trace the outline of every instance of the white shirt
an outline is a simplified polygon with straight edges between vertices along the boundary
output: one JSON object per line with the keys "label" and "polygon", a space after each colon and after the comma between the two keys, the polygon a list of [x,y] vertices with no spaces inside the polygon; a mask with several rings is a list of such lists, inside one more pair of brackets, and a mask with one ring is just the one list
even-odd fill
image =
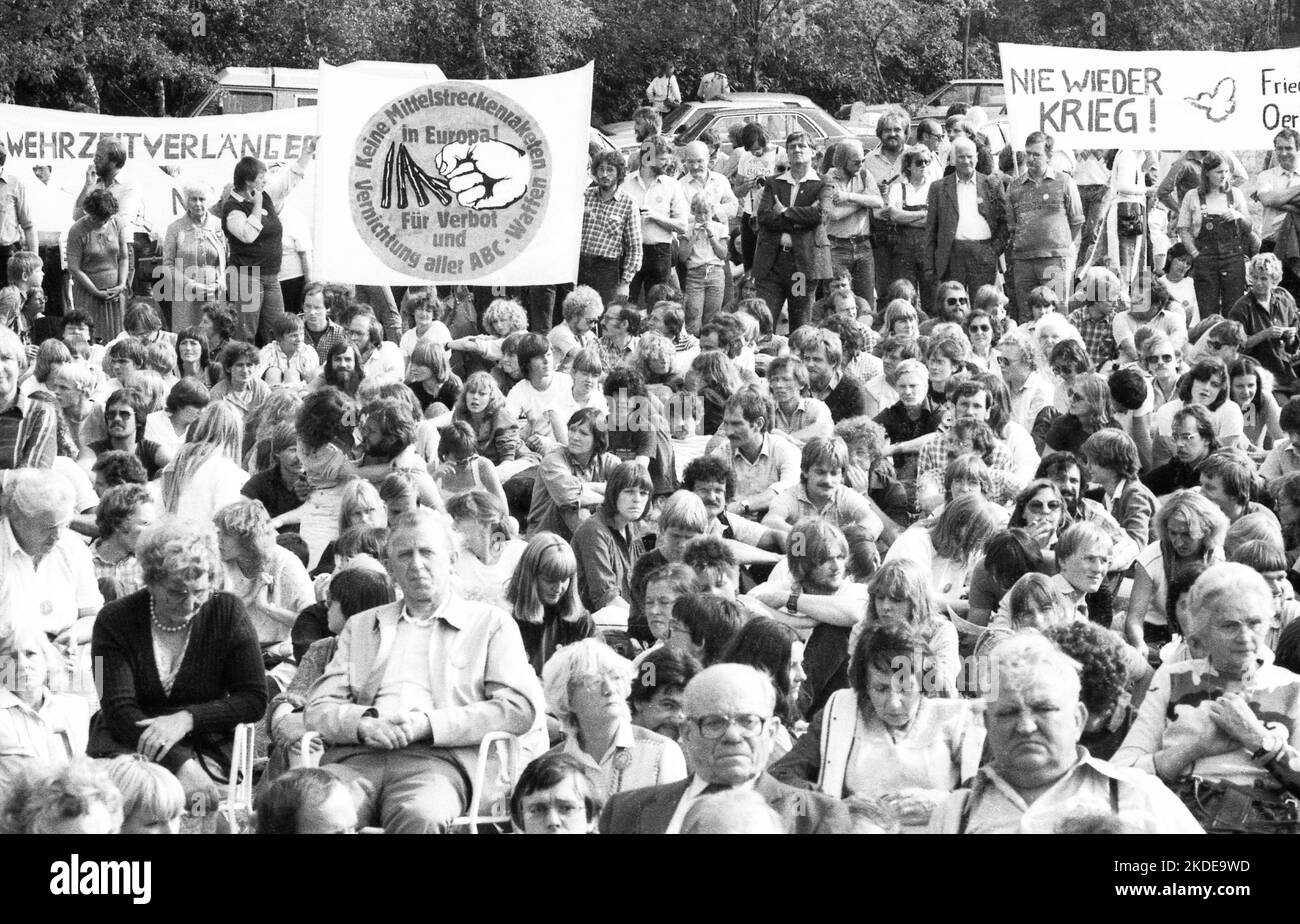
{"label": "white shirt", "polygon": [[390,657],[372,707],[382,716],[391,717],[414,711],[428,714],[435,710],[430,675],[430,648],[433,631],[433,624],[421,625],[414,622],[404,608],[398,621]]}
{"label": "white shirt", "polygon": [[369,358],[363,362],[364,377],[369,383],[401,383],[405,376],[405,358],[397,344],[385,341],[371,351]]}
{"label": "white shirt", "polygon": [[277,277],[281,282],[304,276],[304,269],[300,254],[305,252],[309,259],[313,248],[311,232],[306,220],[295,208],[287,207],[279,212],[282,228],[282,251],[281,270]]}
{"label": "white shirt", "polygon": [[[639,216],[643,208],[659,216],[685,221],[689,215],[689,208],[680,183],[674,178],[661,173],[647,186],[638,170],[630,174],[624,181],[622,189],[630,196]],[[644,245],[671,243],[675,232],[642,215],[642,237]]]}
{"label": "white shirt", "polygon": [[976,175],[973,174],[970,180],[963,180],[958,176],[956,180],[956,188],[958,203],[958,223],[954,239],[961,241],[984,241],[992,238],[992,232],[987,222],[978,210],[978,187]]}
{"label": "white shirt", "polygon": [[231,503],[242,499],[241,490],[250,476],[238,464],[221,455],[214,455],[195,472],[179,497],[176,514],[183,518],[204,522],[210,521],[217,511]]}
{"label": "white shirt", "polygon": [[409,361],[417,346],[422,343],[449,345],[452,339],[451,333],[443,322],[435,320],[423,335],[418,334],[414,327],[408,330],[402,335],[399,347],[405,358]]}
{"label": "white shirt", "polygon": [[90,551],[82,539],[67,529],[62,530],[52,550],[41,559],[39,565],[20,547],[7,518],[0,521],[0,635],[9,635],[9,623],[34,621],[48,635],[56,635],[76,623],[79,610],[97,608],[103,605]]}
{"label": "white shirt", "polygon": [[[1300,174],[1295,171],[1285,171],[1279,166],[1274,166],[1261,172],[1257,178],[1256,193],[1284,190],[1300,186]],[[1278,231],[1287,213],[1264,205],[1259,230],[1260,237],[1265,240],[1275,240]]]}
{"label": "white shirt", "polygon": [[688,172],[679,179],[688,207],[696,194],[703,194],[713,207],[713,216],[717,221],[727,222],[738,213],[739,203],[728,181],[721,174],[711,171],[707,171],[703,182],[698,182]]}

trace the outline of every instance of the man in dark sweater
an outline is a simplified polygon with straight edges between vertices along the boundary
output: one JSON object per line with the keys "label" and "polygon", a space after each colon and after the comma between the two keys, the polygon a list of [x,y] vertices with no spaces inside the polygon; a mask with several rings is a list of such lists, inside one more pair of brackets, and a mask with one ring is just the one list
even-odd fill
{"label": "man in dark sweater", "polygon": [[838,422],[847,418],[867,414],[867,395],[864,385],[854,376],[844,371],[842,343],[838,335],[830,331],[819,329],[811,334],[804,344],[801,353],[801,358],[808,372],[810,394],[824,402],[830,410],[833,421]]}
{"label": "man in dark sweater", "polygon": [[1200,487],[1199,465],[1218,448],[1214,430],[1214,423],[1208,411],[1200,405],[1189,405],[1176,412],[1173,419],[1171,437],[1174,445],[1173,458],[1168,462],[1151,470],[1141,479],[1157,498],[1162,498],[1179,490]]}

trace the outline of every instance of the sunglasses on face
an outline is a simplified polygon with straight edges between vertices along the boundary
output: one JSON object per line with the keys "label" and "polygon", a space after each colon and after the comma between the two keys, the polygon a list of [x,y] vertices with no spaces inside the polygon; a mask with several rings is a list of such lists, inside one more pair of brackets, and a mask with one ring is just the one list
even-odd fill
{"label": "sunglasses on face", "polygon": [[947,297],[945,301],[947,305],[954,305],[969,304],[969,299],[966,297]]}
{"label": "sunglasses on face", "polygon": [[1040,501],[1036,500],[1028,503],[1026,509],[1031,512],[1038,513],[1042,513],[1055,512],[1061,509],[1062,504],[1059,500]]}
{"label": "sunglasses on face", "polygon": [[1171,354],[1155,354],[1147,356],[1147,364],[1163,364],[1173,362],[1175,358],[1175,356]]}
{"label": "sunglasses on face", "polygon": [[991,332],[992,328],[988,325],[972,325],[967,329],[971,332]]}

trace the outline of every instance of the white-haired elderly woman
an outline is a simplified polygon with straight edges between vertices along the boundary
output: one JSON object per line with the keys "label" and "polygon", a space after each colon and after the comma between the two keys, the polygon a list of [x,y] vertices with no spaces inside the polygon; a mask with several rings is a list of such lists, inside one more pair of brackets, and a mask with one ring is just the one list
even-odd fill
{"label": "white-haired elderly woman", "polygon": [[256,632],[237,596],[217,590],[221,567],[218,538],[212,524],[167,517],[142,532],[137,548],[146,588],[107,604],[95,622],[91,654],[102,672],[99,712],[91,719],[88,755],[101,758],[134,751],[167,768],[179,779],[191,804],[196,794],[216,799],[216,783],[228,774],[233,733],[238,724],[259,721],[268,706],[266,678]]}
{"label": "white-haired elderly woman", "polygon": [[1266,641],[1275,606],[1270,588],[1260,574],[1240,563],[1222,563],[1211,566],[1192,586],[1185,618],[1193,659],[1163,665],[1155,674],[1136,720],[1112,762],[1147,770],[1181,791],[1185,803],[1207,830],[1300,833],[1295,807],[1300,791],[1300,676],[1275,665]]}
{"label": "white-haired elderly woman", "polygon": [[0,677],[5,681],[0,687],[0,792],[7,791],[18,776],[37,764],[60,765],[85,754],[89,711],[85,697],[63,692],[67,678],[62,666],[62,657],[35,623],[22,623],[6,636],[0,636]]}
{"label": "white-haired elderly woman", "polygon": [[316,602],[312,580],[303,564],[290,550],[277,544],[270,516],[260,500],[242,499],[219,509],[213,521],[217,529],[221,561],[220,588],[239,598],[256,633],[268,668],[275,668],[272,675],[281,690],[292,678],[292,647],[290,633],[300,613]]}
{"label": "white-haired elderly woman", "polygon": [[45,470],[23,469],[10,473],[0,497],[0,635],[6,634],[18,622],[33,622],[60,647],[69,650],[89,639],[91,626],[103,602],[89,548],[68,528],[74,513],[74,492],[70,482]]}
{"label": "white-haired elderly woman", "polygon": [[552,750],[570,754],[581,762],[602,800],[622,791],[679,781],[687,776],[684,756],[676,742],[653,731],[632,724],[627,698],[631,690],[633,665],[599,639],[585,639],[558,649],[544,665],[542,677],[548,711],[559,719],[566,729],[565,741]]}
{"label": "white-haired elderly woman", "polygon": [[180,186],[185,212],[167,227],[163,242],[163,277],[171,287],[171,331],[182,331],[201,323],[204,304],[224,300],[225,291],[226,243],[220,221],[208,208],[213,202],[213,189],[204,179],[190,176]]}

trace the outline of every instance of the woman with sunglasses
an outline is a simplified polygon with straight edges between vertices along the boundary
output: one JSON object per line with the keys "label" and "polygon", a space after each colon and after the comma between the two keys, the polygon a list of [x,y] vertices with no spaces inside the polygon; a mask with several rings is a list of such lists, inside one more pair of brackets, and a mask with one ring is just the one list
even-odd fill
{"label": "woman with sunglasses", "polygon": [[975,309],[966,320],[965,331],[970,342],[971,348],[967,360],[984,372],[1000,375],[1000,368],[994,357],[993,349],[997,341],[994,320],[988,312],[982,309]]}
{"label": "woman with sunglasses", "polygon": [[1078,455],[1083,444],[1092,434],[1113,425],[1113,412],[1107,379],[1096,373],[1085,373],[1074,377],[1068,391],[1069,409],[1067,413],[1056,418],[1046,436],[1046,446],[1055,451],[1068,451]]}
{"label": "woman with sunglasses", "polygon": [[892,278],[904,278],[916,285],[921,298],[925,298],[934,285],[932,261],[927,254],[927,200],[932,177],[931,165],[934,156],[928,147],[922,144],[908,148],[903,154],[900,174],[888,184],[887,195],[888,212],[896,227],[893,265],[890,274]]}
{"label": "woman with sunglasses", "polygon": [[1064,498],[1054,482],[1046,478],[1033,481],[1020,492],[1014,504],[1008,528],[1024,530],[1038,546],[1039,552],[1050,570],[1055,570],[1054,548],[1057,539],[1067,520]]}
{"label": "woman with sunglasses", "polygon": [[1167,337],[1158,333],[1141,345],[1142,368],[1148,374],[1153,397],[1154,408],[1158,408],[1177,398],[1177,387],[1182,374],[1187,371],[1182,361],[1182,351]]}

